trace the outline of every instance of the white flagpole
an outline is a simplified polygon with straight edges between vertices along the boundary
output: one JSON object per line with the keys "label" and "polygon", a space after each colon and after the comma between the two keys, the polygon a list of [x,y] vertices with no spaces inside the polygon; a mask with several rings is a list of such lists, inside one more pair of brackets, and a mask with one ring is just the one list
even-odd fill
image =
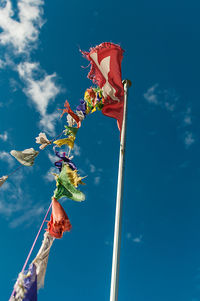
{"label": "white flagpole", "polygon": [[123,189],[124,167],[125,144],[126,133],[126,129],[127,109],[128,87],[132,86],[131,85],[131,83],[128,79],[123,81],[124,89],[124,105],[123,120],[121,133],[120,150],[119,160],[118,177],[117,192],[116,207],[115,220],[114,239],[113,248],[112,271],[111,280],[110,297],[110,301],[117,301],[118,299],[118,295],[119,273],[120,254],[121,236],[121,231],[122,209],[122,199]]}

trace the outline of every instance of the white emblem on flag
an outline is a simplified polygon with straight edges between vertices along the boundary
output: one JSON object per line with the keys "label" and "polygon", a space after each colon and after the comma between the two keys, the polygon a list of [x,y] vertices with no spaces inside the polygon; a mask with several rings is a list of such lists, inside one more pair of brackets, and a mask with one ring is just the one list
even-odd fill
{"label": "white emblem on flag", "polygon": [[99,65],[98,60],[97,53],[95,52],[91,54],[90,55],[90,56],[93,60],[102,74],[106,81],[103,87],[102,86],[103,94],[104,98],[107,98],[107,96],[111,97],[113,100],[120,101],[115,95],[116,91],[113,86],[109,83],[108,78],[108,74],[110,71],[110,56],[105,57],[101,62]]}

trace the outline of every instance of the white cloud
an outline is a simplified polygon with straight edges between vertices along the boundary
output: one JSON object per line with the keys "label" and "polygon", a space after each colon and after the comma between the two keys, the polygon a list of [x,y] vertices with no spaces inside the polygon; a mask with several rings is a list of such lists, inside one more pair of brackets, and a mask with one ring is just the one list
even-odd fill
{"label": "white cloud", "polygon": [[167,110],[173,112],[175,108],[175,104],[171,104],[167,101],[163,103],[165,104],[164,105]]}
{"label": "white cloud", "polygon": [[58,87],[56,86],[55,81],[56,74],[54,73],[51,75],[44,74],[44,75],[43,79],[38,80],[34,79],[34,73],[36,73],[40,72],[40,68],[38,63],[37,63],[23,62],[25,63],[20,63],[17,68],[20,76],[25,82],[26,83],[26,87],[24,90],[25,94],[34,102],[39,113],[44,117],[47,112],[47,108],[49,104],[50,101],[53,102],[55,98],[60,91]]}
{"label": "white cloud", "polygon": [[[25,192],[24,194],[21,188],[21,184],[23,179],[23,175],[21,171],[16,172],[18,173],[12,175],[12,177],[8,179],[6,183],[4,183],[4,184],[0,190],[0,213],[8,217],[12,215],[14,213],[21,210],[23,208],[25,200]],[[9,196],[9,203],[7,200],[7,196]]]}
{"label": "white cloud", "polygon": [[2,198],[0,201],[0,214],[2,214],[8,217],[9,216],[14,212],[15,212],[17,207],[16,204],[6,204],[6,202],[2,201]]}
{"label": "white cloud", "polygon": [[187,125],[191,125],[192,121],[191,120],[191,116],[185,116],[184,119],[184,124]]}
{"label": "white cloud", "polygon": [[8,133],[6,131],[2,134],[0,134],[0,140],[7,141],[8,137]]}
{"label": "white cloud", "polygon": [[0,160],[1,160],[8,163],[10,167],[13,167],[14,164],[14,160],[10,154],[4,151],[1,151],[0,154]]}
{"label": "white cloud", "polygon": [[156,93],[156,90],[158,86],[158,84],[156,84],[154,85],[148,89],[146,93],[144,93],[144,98],[150,103],[156,104],[157,105],[159,104],[158,97]]}
{"label": "white cloud", "polygon": [[[26,86],[23,91],[32,101],[34,103],[37,110],[41,114],[41,119],[39,123],[41,127],[47,131],[50,134],[55,135],[55,127],[56,121],[60,115],[58,111],[50,114],[47,113],[47,109],[48,105],[54,101],[56,97],[60,92],[60,88],[55,84],[56,73],[50,74],[52,75],[48,75],[43,71],[42,71],[38,63],[23,62],[17,66],[17,70],[21,78],[25,82]],[[41,73],[44,75],[40,79],[35,79],[36,75],[38,78]]]}
{"label": "white cloud", "polygon": [[58,160],[58,157],[51,153],[48,153],[48,157],[51,162],[52,163],[53,163]]}
{"label": "white cloud", "polygon": [[33,47],[38,38],[39,30],[45,22],[42,19],[43,10],[42,6],[45,2],[41,0],[19,0],[17,4],[18,8],[18,21],[14,19],[15,12],[13,8],[10,0],[7,0],[5,6],[0,8],[0,28],[3,30],[0,34],[0,43],[4,45],[13,46],[17,54],[18,53],[28,53],[31,44],[32,48]]}
{"label": "white cloud", "polygon": [[176,94],[176,93],[170,90],[165,89],[163,90],[159,89],[159,86],[160,85],[156,84],[154,85],[148,89],[146,93],[144,93],[144,97],[147,101],[148,102],[152,104],[160,107],[172,113],[171,116],[176,119],[177,123],[177,127],[182,129],[182,131],[181,136],[185,138],[183,138],[183,142],[185,146],[187,150],[191,145],[195,143],[196,141],[195,137],[193,133],[193,128],[191,131],[192,121],[192,111],[191,107],[187,107],[184,111],[185,112],[180,113],[182,108],[182,106],[180,109],[180,102],[178,102],[179,98]]}
{"label": "white cloud", "polygon": [[110,246],[114,245],[112,244],[114,243],[110,240],[106,240],[105,243],[105,245]]}
{"label": "white cloud", "polygon": [[10,187],[10,183],[8,182],[4,182],[4,184],[0,187],[1,191],[5,191],[9,189]]}
{"label": "white cloud", "polygon": [[151,104],[159,106],[167,110],[168,111],[172,112],[174,111],[176,107],[176,103],[178,99],[178,96],[172,91],[165,89],[163,90],[159,89],[159,86],[157,82],[156,84],[149,88],[145,94],[143,95],[146,101]]}
{"label": "white cloud", "polygon": [[92,164],[89,165],[90,171],[92,173],[94,173],[96,171],[96,167]]}
{"label": "white cloud", "polygon": [[39,123],[40,127],[46,131],[49,135],[53,135],[54,137],[55,133],[55,128],[57,120],[58,122],[58,117],[61,115],[57,112],[54,112],[54,113],[42,115],[42,116]]}
{"label": "white cloud", "polygon": [[1,59],[0,60],[0,69],[1,69],[5,68],[6,64],[6,62]]}
{"label": "white cloud", "polygon": [[25,211],[24,214],[23,214],[17,218],[16,218],[9,223],[11,224],[9,224],[11,228],[15,228],[21,225],[22,224],[29,224],[33,222],[32,220],[33,218],[36,219],[36,217],[40,216],[44,211],[44,209],[45,208],[36,206],[36,207],[30,209]]}
{"label": "white cloud", "polygon": [[12,92],[16,92],[19,88],[21,88],[20,84],[14,79],[12,78],[9,79],[9,84],[12,91]]}
{"label": "white cloud", "polygon": [[4,185],[0,188],[0,214],[7,220],[10,227],[14,228],[24,223],[24,225],[29,225],[37,220],[40,216],[43,211],[44,210],[42,206],[35,205],[35,202],[31,201],[27,192],[27,187],[24,183],[25,179],[24,174],[30,171],[25,170],[20,170],[11,176]]}
{"label": "white cloud", "polygon": [[96,176],[94,179],[94,183],[95,185],[99,185],[101,177],[100,179],[100,176]]}
{"label": "white cloud", "polygon": [[142,241],[143,236],[141,235],[138,237],[136,237],[131,240],[135,243],[141,243]]}
{"label": "white cloud", "polygon": [[74,146],[73,150],[73,154],[76,156],[80,156],[81,154],[81,150],[79,146],[75,143]]}
{"label": "white cloud", "polygon": [[195,142],[195,140],[194,136],[192,132],[188,132],[188,130],[185,134],[184,142],[187,149],[188,148]]}
{"label": "white cloud", "polygon": [[191,108],[189,108],[191,107],[187,108],[187,110],[184,116],[184,118],[183,122],[185,126],[188,126],[192,124],[192,123]]}
{"label": "white cloud", "polygon": [[55,181],[54,175],[51,174],[53,173],[57,173],[57,169],[55,167],[51,167],[45,175],[43,176],[44,178],[47,182],[51,182]]}
{"label": "white cloud", "polygon": [[[41,69],[39,63],[31,62],[26,60],[31,51],[36,45],[38,38],[40,29],[44,23],[42,19],[43,10],[42,7],[44,0],[19,0],[17,4],[18,10],[18,19],[14,18],[16,13],[13,8],[10,0],[7,0],[4,6],[1,6],[0,11],[0,27],[2,31],[0,34],[0,44],[7,46],[13,46],[15,56],[22,53],[26,54],[25,59],[26,61],[22,62],[16,67],[7,55],[6,60],[4,61],[0,60],[0,69],[8,65],[16,70],[26,86],[23,90],[26,95],[31,99],[35,106],[41,117],[39,124],[41,128],[46,130],[50,134],[55,135],[55,124],[59,114],[58,112],[48,113],[47,110],[48,105],[53,102],[58,93],[60,93],[60,89],[55,82],[56,78],[56,73],[48,75],[45,71]],[[17,89],[15,85],[13,89]]]}
{"label": "white cloud", "polygon": [[136,237],[133,237],[131,233],[127,233],[126,236],[127,239],[133,242],[138,244],[142,242],[143,236],[144,235],[140,235]]}
{"label": "white cloud", "polygon": [[91,163],[89,159],[85,159],[87,160],[85,161],[88,166],[89,170],[90,173],[93,174],[93,178],[94,182],[95,185],[99,185],[101,180],[101,174],[103,171],[103,169],[101,168],[97,168],[95,165]]}
{"label": "white cloud", "polygon": [[[13,66],[14,65],[12,61],[9,57],[7,53],[6,53],[3,61],[3,59],[0,59],[0,69],[4,69],[8,66]],[[0,42],[1,44],[1,39]]]}
{"label": "white cloud", "polygon": [[129,239],[133,236],[132,235],[131,233],[127,233],[126,235],[127,239]]}

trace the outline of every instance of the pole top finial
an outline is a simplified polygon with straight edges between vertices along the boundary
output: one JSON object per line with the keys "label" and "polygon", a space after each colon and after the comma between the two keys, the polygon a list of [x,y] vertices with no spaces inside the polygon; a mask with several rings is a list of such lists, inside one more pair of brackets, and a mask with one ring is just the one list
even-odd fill
{"label": "pole top finial", "polygon": [[132,86],[132,82],[130,80],[126,79],[122,81],[123,85],[127,84],[128,87],[131,87]]}

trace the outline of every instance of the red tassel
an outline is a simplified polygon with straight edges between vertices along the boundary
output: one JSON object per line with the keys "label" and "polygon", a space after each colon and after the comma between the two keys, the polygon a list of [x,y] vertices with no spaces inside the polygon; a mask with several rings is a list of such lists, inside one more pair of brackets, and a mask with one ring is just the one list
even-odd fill
{"label": "red tassel", "polygon": [[65,109],[63,109],[63,111],[60,117],[61,119],[62,117],[65,113],[66,113],[70,114],[76,122],[77,124],[78,129],[81,125],[81,122],[79,118],[71,109],[68,101],[66,100],[64,105]]}
{"label": "red tassel", "polygon": [[68,217],[65,211],[59,202],[53,197],[52,200],[52,209],[51,220],[47,223],[48,227],[47,231],[49,232],[51,236],[60,239],[58,238],[62,238],[64,232],[68,232],[70,231],[72,227]]}

